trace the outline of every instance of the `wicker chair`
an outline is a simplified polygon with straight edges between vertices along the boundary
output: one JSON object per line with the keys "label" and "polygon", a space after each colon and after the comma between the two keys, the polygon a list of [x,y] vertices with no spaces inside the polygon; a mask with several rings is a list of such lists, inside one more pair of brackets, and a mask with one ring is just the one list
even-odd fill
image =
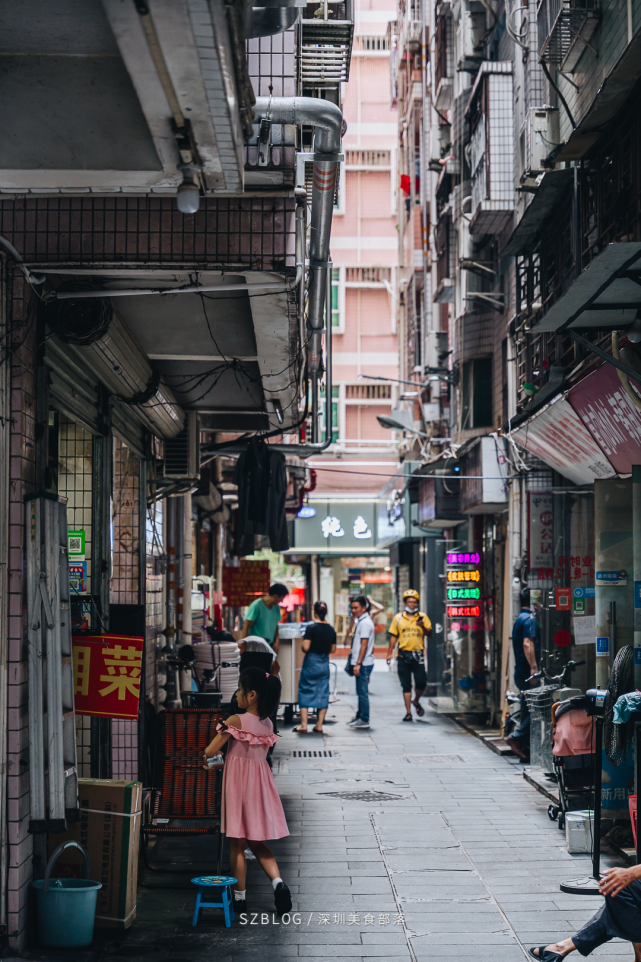
{"label": "wicker chair", "polygon": [[[217,725],[226,717],[222,710],[186,708],[165,710],[158,717],[158,744],[153,787],[147,793],[142,831],[143,841],[142,850],[145,863],[150,868],[144,843],[147,836],[168,837],[180,837],[218,834],[218,871],[222,852],[222,834],[220,829],[221,773],[208,771],[203,768],[203,750],[215,736]],[[187,826],[171,823],[191,820],[195,823]]]}

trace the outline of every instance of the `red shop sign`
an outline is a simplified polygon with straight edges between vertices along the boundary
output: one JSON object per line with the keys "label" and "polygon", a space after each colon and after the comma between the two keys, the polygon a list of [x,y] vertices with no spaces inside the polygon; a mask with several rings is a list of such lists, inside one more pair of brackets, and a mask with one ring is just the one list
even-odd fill
{"label": "red shop sign", "polygon": [[105,634],[97,636],[76,636],[72,637],[75,712],[80,715],[117,718],[137,719],[138,712],[144,638]]}
{"label": "red shop sign", "polygon": [[[641,460],[641,418],[638,410],[623,388],[617,372],[612,365],[606,363],[574,387],[569,394],[569,402],[616,471],[623,474],[631,473],[633,464],[639,464]],[[639,387],[634,381],[629,381],[633,391],[638,394]]]}

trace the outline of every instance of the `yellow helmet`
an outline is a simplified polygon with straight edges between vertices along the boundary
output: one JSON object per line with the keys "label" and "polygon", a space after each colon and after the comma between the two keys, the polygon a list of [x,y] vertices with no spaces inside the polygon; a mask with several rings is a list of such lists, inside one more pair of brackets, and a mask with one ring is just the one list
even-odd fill
{"label": "yellow helmet", "polygon": [[408,589],[402,594],[402,599],[404,600],[411,597],[418,601],[420,598],[418,591],[412,589]]}

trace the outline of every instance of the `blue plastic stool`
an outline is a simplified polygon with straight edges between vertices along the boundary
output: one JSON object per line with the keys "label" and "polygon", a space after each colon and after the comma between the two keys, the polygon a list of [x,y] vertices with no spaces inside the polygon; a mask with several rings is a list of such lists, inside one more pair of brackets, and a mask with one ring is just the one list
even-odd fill
{"label": "blue plastic stool", "polygon": [[[230,927],[231,923],[235,918],[231,893],[231,886],[237,882],[237,878],[226,876],[204,876],[191,879],[192,884],[198,885],[198,890],[192,924],[195,928],[199,918],[200,908],[205,907],[223,908],[226,927]],[[220,888],[222,901],[218,903],[202,901],[207,889]]]}

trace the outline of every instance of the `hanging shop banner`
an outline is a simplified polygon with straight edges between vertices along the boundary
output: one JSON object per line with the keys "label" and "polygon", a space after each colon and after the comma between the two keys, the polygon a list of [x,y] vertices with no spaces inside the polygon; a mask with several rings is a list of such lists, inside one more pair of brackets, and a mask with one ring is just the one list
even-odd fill
{"label": "hanging shop banner", "polygon": [[138,714],[144,638],[105,634],[95,636],[72,636],[75,713],[80,715],[116,718],[136,719]]}
{"label": "hanging shop banner", "polygon": [[553,565],[553,496],[551,492],[544,491],[540,492],[534,491],[528,493],[528,518],[529,522],[528,537],[528,548],[529,562],[528,566],[530,570],[549,567]]}
{"label": "hanging shop banner", "polygon": [[[641,463],[641,412],[627,395],[619,379],[617,370],[611,365],[606,363],[569,391],[568,400],[617,473],[628,474],[632,472],[632,465]],[[630,381],[633,390],[637,393],[639,386]]]}
{"label": "hanging shop banner", "polygon": [[562,396],[544,408],[527,422],[521,425],[512,432],[513,439],[570,480],[577,484],[591,483],[595,480],[613,477],[615,472],[606,457],[573,408]]}
{"label": "hanging shop banner", "polygon": [[249,605],[258,598],[267,593],[270,586],[270,573],[269,562],[265,560],[249,560],[243,559],[238,567],[228,566],[223,566],[223,593],[226,605],[232,607],[240,607]]}

